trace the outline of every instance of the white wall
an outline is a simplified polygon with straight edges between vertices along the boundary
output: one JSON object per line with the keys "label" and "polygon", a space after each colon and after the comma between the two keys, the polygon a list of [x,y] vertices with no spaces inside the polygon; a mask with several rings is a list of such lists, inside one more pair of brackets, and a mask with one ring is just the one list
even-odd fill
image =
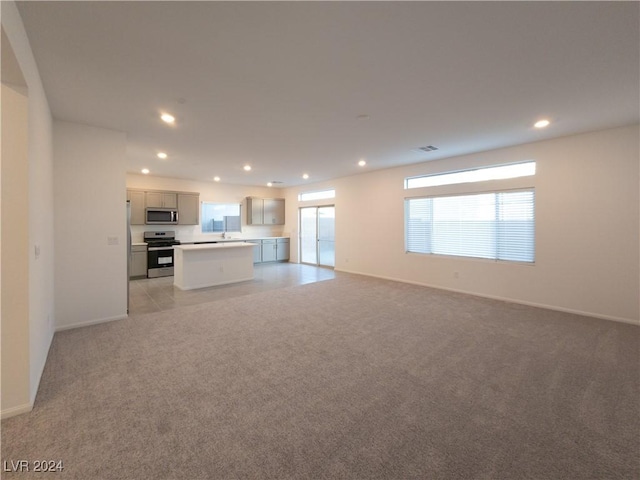
{"label": "white wall", "polygon": [[[163,177],[158,177],[150,175],[127,174],[127,188],[136,189],[168,190],[172,191],[193,192],[200,193],[200,202],[225,203],[237,203],[242,204],[242,233],[232,235],[243,238],[288,235],[283,226],[252,226],[246,224],[246,196],[254,196],[268,198],[284,198],[284,192],[280,189],[265,187],[231,185],[222,183],[197,181]],[[200,225],[193,226],[169,225],[144,225],[140,226],[132,226],[132,238],[134,242],[142,241],[144,231],[172,230],[176,231],[176,237],[183,242],[188,241],[216,238],[220,238],[221,234],[202,234]]]}
{"label": "white wall", "polygon": [[[55,225],[55,272],[56,330],[123,318],[127,316],[127,259],[125,165],[126,135],[121,132],[67,122],[54,120],[54,200],[56,220]],[[109,245],[110,237],[114,239],[115,244]]]}
{"label": "white wall", "polygon": [[[10,223],[7,233],[13,240],[25,230],[28,234],[26,239],[21,237],[20,249],[24,249],[20,275],[27,280],[20,297],[25,302],[23,315],[2,317],[3,340],[2,359],[2,418],[30,410],[33,405],[53,335],[54,307],[54,238],[52,120],[48,103],[23,24],[14,2],[4,0],[1,4],[1,18],[3,34],[3,82],[5,75],[7,47],[12,52],[14,66],[26,87],[24,91],[27,111],[26,120],[26,160],[22,159],[22,176],[26,172],[26,185],[21,183],[20,201],[2,202],[2,221]],[[23,350],[17,355],[5,347],[5,338],[15,348],[10,338],[6,336],[7,321],[28,338],[27,344],[19,347]],[[6,400],[5,393],[18,385],[9,382],[7,372],[19,380],[20,386],[16,389],[24,391],[26,385],[26,403],[21,403],[24,397],[22,392],[20,402]],[[18,126],[17,118],[10,114],[8,120],[4,117],[8,106],[3,92],[2,105],[3,114],[2,133],[4,139],[5,128]],[[2,248],[2,264],[4,269],[6,259],[12,258],[19,251],[3,243]],[[17,223],[7,221],[14,214],[20,215],[23,223],[18,233]],[[12,155],[5,155],[3,142],[3,165]],[[26,367],[18,359],[26,356],[27,360]],[[37,244],[40,253],[37,258],[34,251]],[[6,281],[2,286],[3,296],[7,285]],[[25,177],[11,180],[23,182]]]}
{"label": "white wall", "polygon": [[[639,321],[640,260],[639,255],[639,129],[637,125],[574,136],[363,174],[286,190],[288,222],[286,226],[292,237],[292,261],[297,260],[297,196],[299,192],[336,187],[336,269],[415,283],[634,323]],[[443,191],[434,189],[404,190],[404,177],[531,159],[537,162],[536,178],[493,183],[487,186],[525,186],[527,182],[536,187],[536,262],[534,266],[469,259],[404,253],[404,198]],[[459,190],[484,187],[460,186]]]}

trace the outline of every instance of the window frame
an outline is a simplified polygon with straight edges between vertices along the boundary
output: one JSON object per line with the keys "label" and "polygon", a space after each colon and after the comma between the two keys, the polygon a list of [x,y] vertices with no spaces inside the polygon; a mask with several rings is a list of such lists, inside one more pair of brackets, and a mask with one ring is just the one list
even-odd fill
{"label": "window frame", "polygon": [[[308,191],[298,193],[298,202],[315,202],[327,200],[335,199],[336,195],[336,188],[326,188],[324,189]],[[332,195],[328,196],[322,196],[314,198],[306,198],[308,199],[302,198],[306,195],[311,195],[316,194],[327,193],[332,191]]]}
{"label": "window frame", "polygon": [[[200,233],[204,235],[220,234],[228,232],[231,233],[242,233],[242,203],[220,202],[202,201],[200,207],[201,224],[200,225]],[[228,230],[224,228],[221,230],[205,231],[204,228],[205,224],[205,220],[204,209],[205,205],[210,205],[229,206],[238,207],[238,230]]]}
{"label": "window frame", "polygon": [[[535,177],[538,163],[534,160],[526,160],[522,161],[489,165],[478,167],[468,168],[430,174],[405,177],[404,182],[404,189],[409,190],[425,188],[430,188],[449,187],[457,185],[465,185],[494,181],[500,181],[531,177]],[[419,185],[409,186],[412,181],[423,179],[433,179],[459,176],[466,173],[471,174],[478,172],[487,172],[512,167],[522,166],[533,165],[533,172],[519,175],[503,176],[475,179],[465,179],[430,185]]]}

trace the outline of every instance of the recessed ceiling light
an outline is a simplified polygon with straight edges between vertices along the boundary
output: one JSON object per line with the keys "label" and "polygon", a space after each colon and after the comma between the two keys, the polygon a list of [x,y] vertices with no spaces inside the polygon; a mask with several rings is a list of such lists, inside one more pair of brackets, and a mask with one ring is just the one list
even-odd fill
{"label": "recessed ceiling light", "polygon": [[166,159],[168,155],[164,152],[158,152],[157,155],[158,158],[162,159]]}
{"label": "recessed ceiling light", "polygon": [[304,179],[308,179],[309,177],[309,175],[305,173],[305,174],[302,175],[303,180]]}
{"label": "recessed ceiling light", "polygon": [[145,174],[145,175],[150,173],[149,169],[145,168],[144,167],[141,171],[141,173]]}
{"label": "recessed ceiling light", "polygon": [[218,182],[222,179],[218,176],[216,176],[212,179],[216,182]]}
{"label": "recessed ceiling light", "polygon": [[546,119],[543,119],[538,121],[534,124],[535,129],[536,128],[543,128],[547,127],[550,123],[550,121]]}
{"label": "recessed ceiling light", "polygon": [[361,114],[357,116],[356,119],[361,120],[368,120],[370,117],[370,115],[366,114]]}
{"label": "recessed ceiling light", "polygon": [[248,172],[249,171],[251,171],[252,167],[249,165],[245,165],[243,168],[244,170]]}
{"label": "recessed ceiling light", "polygon": [[363,159],[361,159],[358,163],[359,167],[360,165],[361,167],[366,165],[366,161]]}
{"label": "recessed ceiling light", "polygon": [[167,113],[163,113],[160,118],[165,122],[168,123],[173,124],[175,121],[175,117]]}
{"label": "recessed ceiling light", "polygon": [[268,182],[267,185],[268,187],[272,187],[273,183],[272,182]]}

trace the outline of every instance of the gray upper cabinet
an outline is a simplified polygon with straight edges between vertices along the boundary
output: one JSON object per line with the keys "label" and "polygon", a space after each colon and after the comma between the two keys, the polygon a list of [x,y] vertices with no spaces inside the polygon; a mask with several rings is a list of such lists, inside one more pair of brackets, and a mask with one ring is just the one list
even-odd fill
{"label": "gray upper cabinet", "polygon": [[180,193],[177,195],[178,199],[178,224],[183,225],[197,225],[199,222],[199,194]]}
{"label": "gray upper cabinet", "polygon": [[127,198],[130,202],[131,208],[131,225],[145,225],[146,221],[145,208],[165,208],[178,210],[178,225],[195,225],[199,224],[199,216],[200,210],[199,193],[193,192],[148,191],[144,190],[127,189]]}
{"label": "gray upper cabinet", "polygon": [[247,225],[263,225],[263,199],[254,197],[247,197]]}
{"label": "gray upper cabinet", "polygon": [[130,225],[145,225],[145,191],[127,190],[127,198],[130,202]]}
{"label": "gray upper cabinet", "polygon": [[285,225],[285,200],[283,199],[247,197],[247,225]]}
{"label": "gray upper cabinet", "polygon": [[285,199],[264,199],[264,207],[263,220],[265,225],[270,224],[277,225],[281,225],[285,224]]}
{"label": "gray upper cabinet", "polygon": [[177,208],[178,206],[177,194],[172,192],[146,192],[146,208]]}

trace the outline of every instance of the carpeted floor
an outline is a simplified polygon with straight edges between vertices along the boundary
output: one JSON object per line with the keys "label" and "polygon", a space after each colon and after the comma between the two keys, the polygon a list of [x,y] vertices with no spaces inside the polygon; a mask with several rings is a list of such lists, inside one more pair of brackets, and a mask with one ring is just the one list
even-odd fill
{"label": "carpeted floor", "polygon": [[343,274],[332,280],[143,315],[123,321],[56,333],[33,412],[2,421],[2,461],[63,460],[64,470],[58,474],[4,473],[2,478],[133,479],[412,479],[640,479],[639,327],[364,277]]}

